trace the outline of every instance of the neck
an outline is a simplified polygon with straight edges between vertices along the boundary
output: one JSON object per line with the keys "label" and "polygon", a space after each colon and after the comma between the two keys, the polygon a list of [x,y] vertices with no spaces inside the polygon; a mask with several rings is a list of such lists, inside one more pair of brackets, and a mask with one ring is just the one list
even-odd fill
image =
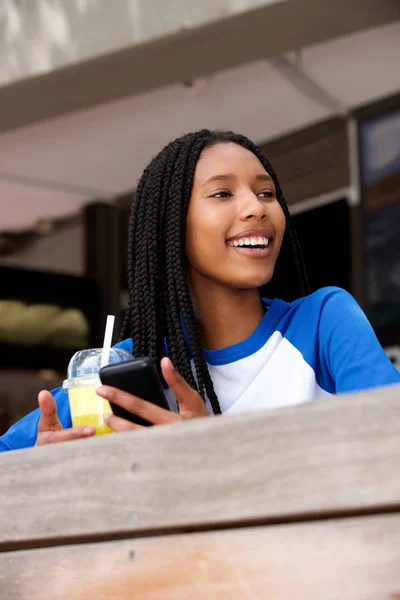
{"label": "neck", "polygon": [[191,282],[191,291],[196,317],[198,323],[203,349],[212,350],[223,348],[240,342],[248,338],[254,331],[262,320],[265,311],[261,301],[258,289],[242,290],[234,290],[211,284],[203,282],[198,286]]}

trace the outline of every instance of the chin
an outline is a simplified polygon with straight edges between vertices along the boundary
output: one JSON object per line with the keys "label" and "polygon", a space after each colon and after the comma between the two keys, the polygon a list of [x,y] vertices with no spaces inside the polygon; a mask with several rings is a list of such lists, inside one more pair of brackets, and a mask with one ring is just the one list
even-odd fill
{"label": "chin", "polygon": [[238,289],[257,289],[262,287],[269,283],[272,277],[272,276],[267,278],[263,277],[264,278],[248,278],[240,280],[236,280],[236,281],[232,283],[231,287]]}
{"label": "chin", "polygon": [[269,283],[273,275],[273,271],[266,274],[265,272],[261,274],[255,274],[251,276],[247,275],[241,279],[241,287],[245,289],[250,289],[259,288],[264,286]]}

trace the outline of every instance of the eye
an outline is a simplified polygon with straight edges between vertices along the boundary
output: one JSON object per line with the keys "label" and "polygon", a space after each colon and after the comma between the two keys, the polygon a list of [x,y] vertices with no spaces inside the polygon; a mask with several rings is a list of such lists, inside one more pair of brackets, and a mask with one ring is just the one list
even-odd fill
{"label": "eye", "polygon": [[217,190],[211,194],[210,193],[210,197],[217,198],[224,198],[231,197],[232,195],[232,194],[229,190],[225,189],[219,189],[221,190]]}
{"label": "eye", "polygon": [[275,192],[271,190],[265,190],[256,195],[260,196],[264,198],[275,198]]}

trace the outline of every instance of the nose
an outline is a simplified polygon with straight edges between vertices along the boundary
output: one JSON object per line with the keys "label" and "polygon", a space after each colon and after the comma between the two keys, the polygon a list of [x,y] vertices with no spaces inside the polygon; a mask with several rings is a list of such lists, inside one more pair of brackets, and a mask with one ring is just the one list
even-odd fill
{"label": "nose", "polygon": [[240,218],[242,221],[253,220],[264,220],[266,217],[266,204],[263,200],[258,197],[250,190],[244,194],[241,200],[239,212],[240,214]]}

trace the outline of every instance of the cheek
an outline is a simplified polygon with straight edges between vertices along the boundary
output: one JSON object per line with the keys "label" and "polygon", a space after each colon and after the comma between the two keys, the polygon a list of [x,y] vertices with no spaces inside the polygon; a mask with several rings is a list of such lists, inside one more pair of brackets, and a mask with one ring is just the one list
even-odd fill
{"label": "cheek", "polygon": [[282,241],[286,226],[286,219],[282,209],[278,203],[277,204],[276,208],[273,215],[271,215],[274,225],[278,242],[279,240],[279,246]]}
{"label": "cheek", "polygon": [[196,211],[196,214],[188,213],[186,228],[186,254],[189,263],[196,267],[210,267],[215,260],[222,259],[221,253],[226,250],[225,241],[224,229],[221,222],[221,218],[214,214],[210,215],[209,213]]}
{"label": "cheek", "polygon": [[206,223],[204,221],[204,217],[200,213],[192,214],[189,212],[186,225],[186,252],[188,261],[195,266],[204,255],[210,242],[208,240],[210,233]]}

